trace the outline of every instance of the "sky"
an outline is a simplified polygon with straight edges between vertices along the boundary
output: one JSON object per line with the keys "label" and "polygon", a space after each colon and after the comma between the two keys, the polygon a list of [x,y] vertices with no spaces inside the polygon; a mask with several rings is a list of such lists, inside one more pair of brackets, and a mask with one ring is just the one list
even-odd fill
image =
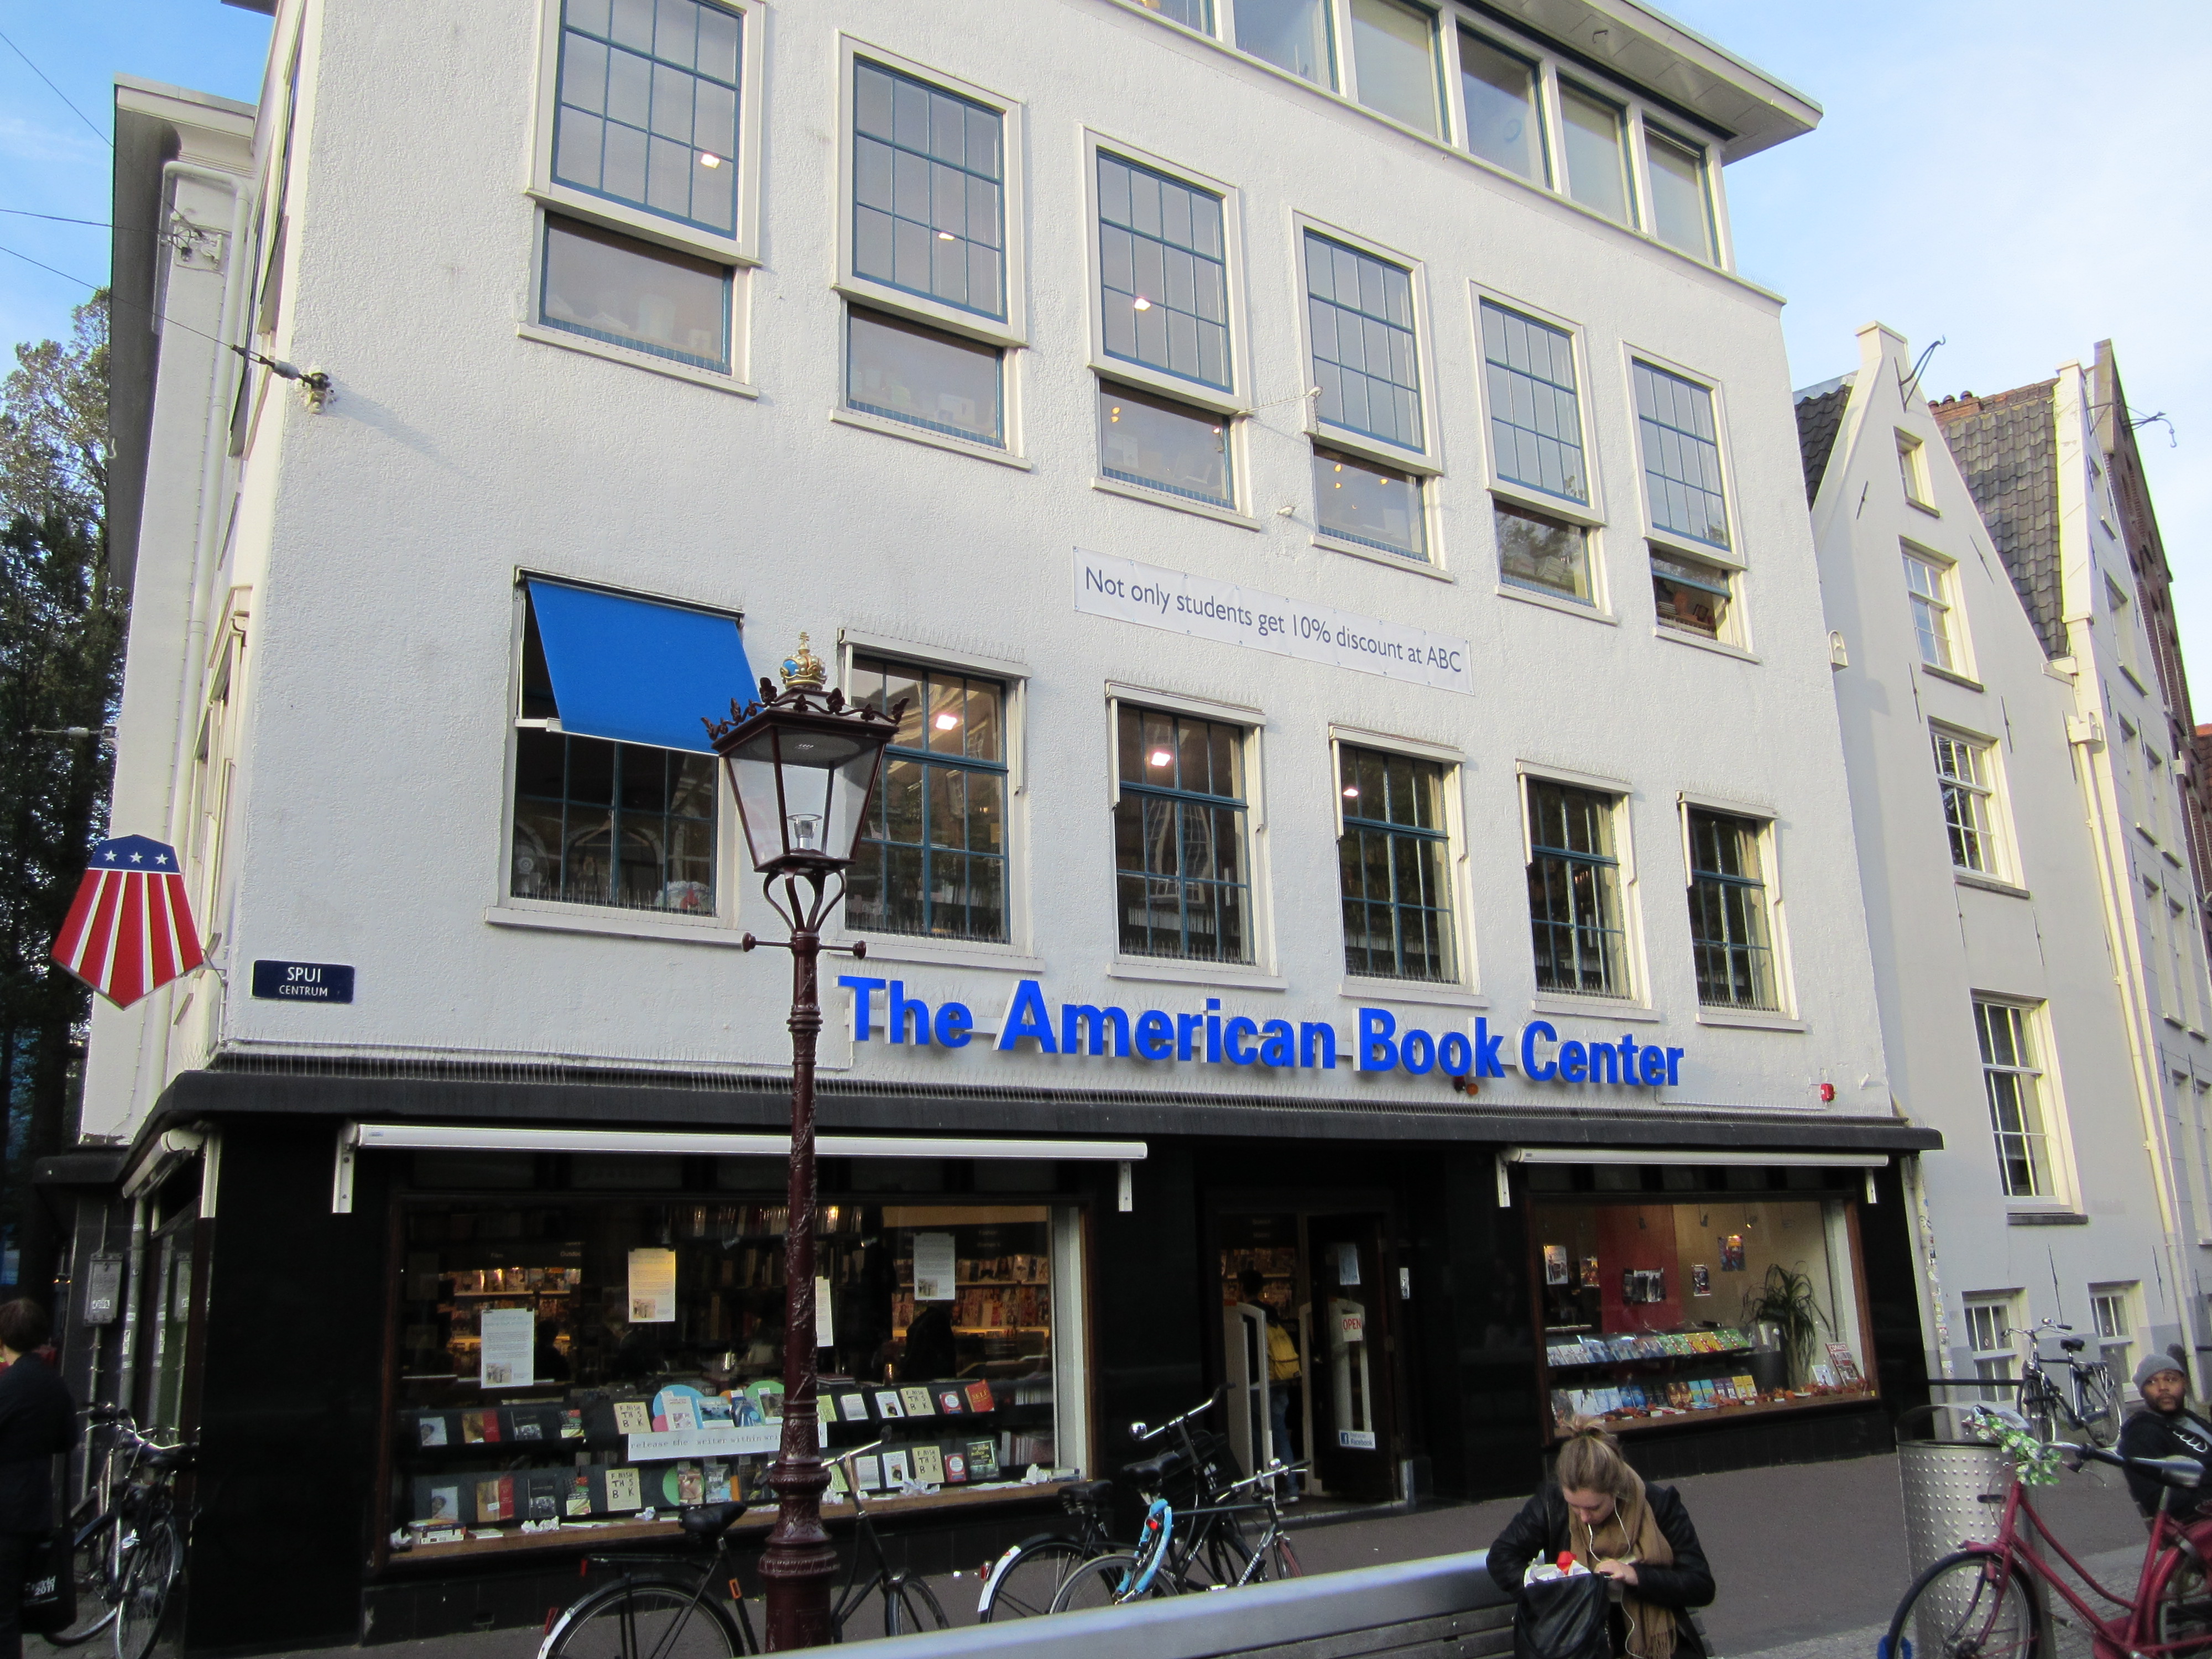
{"label": "sky", "polygon": [[[2183,0],[1669,0],[1672,15],[1820,103],[1827,113],[1815,131],[1728,169],[1730,216],[1741,273],[1789,297],[1784,321],[1796,385],[1812,386],[1856,366],[1856,328],[1879,319],[1921,348],[1943,338],[1922,380],[1928,395],[1996,392],[2039,379],[2112,338],[2131,409],[2170,419],[2138,434],[2171,563],[2185,653],[2198,668],[2199,717],[2212,721],[2212,345],[2202,273],[2212,252],[2212,124],[2203,119],[2201,87],[2212,59],[2212,5]],[[108,131],[117,71],[248,100],[258,97],[269,20],[209,0],[0,0],[0,28],[92,122],[88,126],[9,46],[0,44],[0,208],[105,221],[109,197]],[[77,285],[0,253],[0,343],[64,336]],[[106,231],[0,213],[0,246],[95,283],[106,276]]]}

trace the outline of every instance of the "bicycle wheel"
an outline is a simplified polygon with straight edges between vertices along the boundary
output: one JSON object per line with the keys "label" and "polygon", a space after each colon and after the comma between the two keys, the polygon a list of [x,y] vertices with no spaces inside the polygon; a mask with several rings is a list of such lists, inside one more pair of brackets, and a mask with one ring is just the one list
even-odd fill
{"label": "bicycle wheel", "polygon": [[1303,1569],[1286,1535],[1278,1531],[1264,1541],[1245,1583],[1273,1582],[1303,1576]]}
{"label": "bicycle wheel", "polygon": [[1139,1569],[1136,1558],[1132,1553],[1120,1552],[1091,1558],[1076,1569],[1057,1591],[1049,1610],[1054,1613],[1085,1611],[1119,1604],[1127,1600],[1152,1598],[1172,1593],[1173,1586],[1164,1573],[1155,1575],[1151,1585],[1142,1591],[1133,1591]]}
{"label": "bicycle wheel", "polygon": [[2009,1569],[2002,1558],[1986,1551],[1964,1551],[1943,1559],[1920,1575],[1900,1603],[1889,1626],[1887,1652],[1901,1654],[1900,1639],[1910,1636],[1921,1659],[2039,1659],[2041,1625],[2037,1601],[2028,1581]]}
{"label": "bicycle wheel", "polygon": [[700,1595],[695,1587],[672,1580],[627,1580],[599,1589],[577,1601],[560,1615],[543,1649],[544,1659],[734,1659],[747,1650],[732,1619],[710,1595]]}
{"label": "bicycle wheel", "polygon": [[2100,1362],[2081,1367],[2076,1376],[2076,1403],[2080,1425],[2097,1447],[2109,1449],[2118,1439],[2119,1422],[2116,1393],[2110,1369]]}
{"label": "bicycle wheel", "polygon": [[2201,1652],[2212,1645],[2212,1585],[2208,1583],[2205,1566],[2185,1553],[2177,1552],[2173,1568],[2159,1590],[2154,1613],[2154,1640],[2160,1647],[2169,1647],[2176,1652]]}
{"label": "bicycle wheel", "polygon": [[1049,1613],[1059,1589],[1086,1559],[1085,1550],[1073,1540],[1054,1537],[1033,1540],[1020,1546],[994,1568],[979,1601],[979,1619],[981,1623]]}
{"label": "bicycle wheel", "polygon": [[2055,1389],[2039,1370],[2030,1372],[2023,1381],[2020,1395],[2020,1411],[2037,1439],[2047,1443],[2055,1438],[2059,1398]]}
{"label": "bicycle wheel", "polygon": [[926,1581],[901,1575],[890,1579],[884,1587],[885,1635],[890,1637],[947,1628],[950,1622]]}
{"label": "bicycle wheel", "polygon": [[81,1534],[71,1560],[76,1592],[76,1617],[70,1629],[45,1638],[51,1645],[65,1648],[82,1645],[106,1630],[116,1617],[117,1600],[113,1591],[112,1558],[115,1547],[116,1528],[111,1518],[86,1535]]}
{"label": "bicycle wheel", "polygon": [[182,1565],[182,1543],[172,1522],[161,1518],[138,1526],[124,1571],[116,1605],[113,1627],[115,1659],[148,1659],[161,1633],[173,1586]]}

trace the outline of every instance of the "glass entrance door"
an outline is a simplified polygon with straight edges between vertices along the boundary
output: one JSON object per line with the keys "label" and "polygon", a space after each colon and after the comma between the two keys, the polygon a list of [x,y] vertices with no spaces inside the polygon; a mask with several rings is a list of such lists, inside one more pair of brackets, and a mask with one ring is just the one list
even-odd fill
{"label": "glass entrance door", "polygon": [[1395,1397],[1390,1287],[1383,1283],[1382,1216],[1371,1214],[1308,1217],[1305,1228],[1313,1342],[1310,1370],[1315,1468],[1327,1492],[1342,1497],[1383,1502],[1395,1496],[1396,1433],[1392,1405]]}

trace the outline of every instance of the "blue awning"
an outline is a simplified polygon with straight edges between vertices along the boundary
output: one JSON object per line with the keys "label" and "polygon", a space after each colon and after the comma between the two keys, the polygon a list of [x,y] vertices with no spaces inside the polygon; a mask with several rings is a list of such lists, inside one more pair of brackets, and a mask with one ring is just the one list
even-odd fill
{"label": "blue awning", "polygon": [[534,579],[528,586],[563,732],[684,750],[710,752],[702,718],[728,719],[731,703],[757,700],[758,694],[735,618]]}

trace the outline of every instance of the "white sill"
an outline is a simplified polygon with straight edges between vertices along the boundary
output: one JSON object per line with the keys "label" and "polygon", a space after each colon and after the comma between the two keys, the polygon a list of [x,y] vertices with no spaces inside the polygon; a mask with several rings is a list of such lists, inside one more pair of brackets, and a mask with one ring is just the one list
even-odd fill
{"label": "white sill", "polygon": [[1117,480],[1094,476],[1091,484],[1093,489],[1256,531],[1264,528],[1257,518],[1232,508]]}
{"label": "white sill", "polygon": [[1778,1012],[1731,1009],[1727,1007],[1701,1006],[1696,1016],[1696,1024],[1706,1026],[1802,1032],[1808,1029],[1804,1021]]}
{"label": "white sill", "polygon": [[1954,868],[1954,882],[1959,885],[2021,899],[2030,899],[2032,896],[2030,890],[2015,883]]}
{"label": "white sill", "polygon": [[1654,526],[1647,526],[1644,538],[1652,547],[1699,562],[1733,572],[1741,572],[1747,568],[1741,558],[1730,548],[1719,547]]}
{"label": "white sill", "polygon": [[1279,991],[1287,989],[1288,980],[1255,968],[1168,958],[1115,957],[1106,969],[1109,978],[1161,982],[1224,986],[1237,988]]}
{"label": "white sill", "polygon": [[2162,1012],[2160,1017],[2166,1024],[2179,1030],[2185,1030],[2188,1029],[2185,1021],[2171,1013]]}
{"label": "white sill", "polygon": [[1655,637],[1753,665],[1759,664],[1761,660],[1756,654],[1742,647],[1725,641],[1711,639],[1696,633],[1661,623],[1655,623],[1652,632]]}
{"label": "white sill", "polygon": [[1499,596],[1547,609],[1568,616],[1610,626],[1619,626],[1618,617],[1590,603],[1572,599],[1537,588],[1520,586],[1500,580],[1496,585],[1495,591]]}
{"label": "white sill", "polygon": [[1557,496],[1499,477],[1493,477],[1487,489],[1498,502],[1588,530],[1602,530],[1607,522],[1587,504]]}
{"label": "white sill", "polygon": [[1024,471],[1032,470],[1032,462],[1004,450],[939,433],[909,423],[838,406],[829,410],[830,419],[834,422],[874,432]]}
{"label": "white sill", "polygon": [[2183,867],[2183,861],[2170,848],[2161,845],[2160,849],[2162,856],[2168,864],[2178,869]]}
{"label": "white sill", "polygon": [[1532,1013],[1554,1014],[1601,1022],[1618,1019],[1632,1023],[1662,1023],[1664,1016],[1646,1005],[1605,998],[1585,998],[1553,994],[1533,997],[1529,1005]]}
{"label": "white sill", "polygon": [[690,921],[654,917],[642,913],[620,910],[558,907],[522,908],[512,903],[487,906],[482,919],[493,927],[624,938],[742,950],[743,933],[714,917]]}
{"label": "white sill", "polygon": [[1392,568],[1446,582],[1455,582],[1456,578],[1425,560],[1337,539],[1321,532],[1311,537],[1311,544],[1320,549],[1369,561]]}
{"label": "white sill", "polygon": [[1404,1002],[1453,1006],[1480,1010],[1490,1007],[1490,999],[1459,986],[1443,983],[1349,975],[1340,983],[1339,995],[1345,1000],[1373,1003]]}
{"label": "white sill", "polygon": [[912,936],[849,933],[839,941],[845,944],[866,943],[866,963],[884,962],[989,969],[1041,976],[1047,966],[1042,958],[1019,953],[1012,947],[977,942],[940,940]]}
{"label": "white sill", "polygon": [[1942,516],[1941,510],[1933,504],[1913,496],[1908,493],[1905,498],[1907,505],[1940,520]]}
{"label": "white sill", "polygon": [[576,334],[527,322],[516,325],[519,337],[617,362],[726,394],[752,398],[761,395],[757,388],[729,375]]}
{"label": "white sill", "polygon": [[1921,673],[1954,684],[1977,693],[1984,692],[1985,689],[1981,683],[1963,673],[1924,662],[1920,665]]}

